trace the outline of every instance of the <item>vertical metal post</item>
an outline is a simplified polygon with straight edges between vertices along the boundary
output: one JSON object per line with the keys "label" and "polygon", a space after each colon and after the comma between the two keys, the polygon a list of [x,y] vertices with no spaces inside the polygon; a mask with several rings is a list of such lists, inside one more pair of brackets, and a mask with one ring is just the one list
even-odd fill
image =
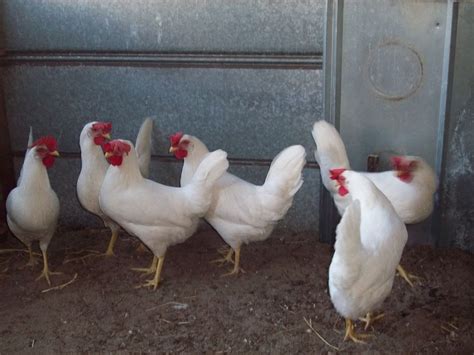
{"label": "vertical metal post", "polygon": [[[341,64],[342,58],[341,54],[342,44],[343,12],[344,0],[327,0],[326,5],[327,11],[325,19],[324,47],[323,60],[324,85],[323,98],[323,107],[324,119],[332,124],[339,130],[340,106],[341,80]],[[320,241],[328,243],[333,243],[335,239],[335,229],[339,220],[339,214],[328,191],[327,191],[321,183],[320,200],[320,221],[319,225],[320,233]]]}
{"label": "vertical metal post", "polygon": [[449,121],[450,107],[452,91],[454,61],[455,53],[459,4],[456,0],[448,0],[447,8],[446,21],[445,43],[444,48],[440,98],[439,121],[436,151],[435,171],[439,179],[438,191],[435,197],[435,207],[432,220],[431,231],[435,239],[437,246],[448,246],[450,241],[449,226],[444,226],[441,224],[443,211],[446,207],[443,202],[444,191],[443,190],[445,173],[446,149],[445,142]]}
{"label": "vertical metal post", "polygon": [[13,156],[11,150],[7,118],[6,113],[5,100],[3,88],[3,81],[0,77],[0,185],[1,189],[0,194],[0,224],[6,220],[6,211],[5,204],[8,194],[15,185],[15,177],[13,165]]}

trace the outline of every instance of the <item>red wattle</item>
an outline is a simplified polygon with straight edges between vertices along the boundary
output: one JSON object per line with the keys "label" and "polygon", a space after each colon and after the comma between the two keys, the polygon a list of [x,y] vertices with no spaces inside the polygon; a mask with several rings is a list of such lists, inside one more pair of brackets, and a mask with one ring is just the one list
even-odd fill
{"label": "red wattle", "polygon": [[338,192],[340,196],[344,196],[348,194],[349,193],[348,189],[344,186],[341,185],[338,190]]}
{"label": "red wattle", "polygon": [[174,154],[177,159],[182,159],[186,158],[188,154],[187,150],[179,149],[177,150],[176,150]]}
{"label": "red wattle", "polygon": [[119,166],[121,165],[123,161],[123,157],[121,156],[113,155],[107,158],[107,159],[110,164],[114,166]]}
{"label": "red wattle", "polygon": [[54,164],[55,160],[55,157],[51,155],[46,155],[42,160],[42,161],[46,168],[50,168]]}

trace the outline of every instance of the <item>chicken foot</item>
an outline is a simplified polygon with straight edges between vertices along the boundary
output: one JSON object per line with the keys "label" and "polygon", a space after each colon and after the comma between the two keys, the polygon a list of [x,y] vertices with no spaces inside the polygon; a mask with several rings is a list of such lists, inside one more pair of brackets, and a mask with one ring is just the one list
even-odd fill
{"label": "chicken foot", "polygon": [[240,272],[245,273],[245,271],[244,270],[240,268],[240,252],[241,248],[240,246],[233,252],[235,252],[234,263],[233,261],[234,266],[232,270],[228,273],[222,275],[222,277],[227,276],[236,275]]}
{"label": "chicken foot", "polygon": [[157,268],[158,262],[158,257],[154,256],[153,259],[152,264],[147,268],[131,268],[131,270],[139,272],[142,272],[144,276],[145,275],[155,273]]}
{"label": "chicken foot", "polygon": [[47,255],[46,251],[42,251],[43,257],[43,270],[39,277],[36,278],[36,281],[41,280],[39,279],[45,278],[49,286],[51,286],[50,275],[58,275],[63,273],[61,272],[53,272],[49,271]]}
{"label": "chicken foot", "polygon": [[26,267],[31,267],[37,264],[38,262],[36,258],[35,258],[33,254],[32,247],[31,245],[28,245],[29,259],[29,260],[25,266]]}
{"label": "chicken foot", "polygon": [[227,252],[226,250],[226,255],[225,257],[216,259],[211,261],[210,263],[219,263],[221,267],[226,262],[234,264],[232,257],[234,253],[234,252],[232,248],[228,248]]}
{"label": "chicken foot", "polygon": [[403,267],[399,264],[396,269],[401,277],[412,287],[414,287],[413,281],[418,280],[421,278],[405,271]]}
{"label": "chicken foot", "polygon": [[366,316],[367,317],[359,318],[359,320],[365,323],[364,330],[367,330],[372,323],[379,319],[383,318],[384,316],[384,314],[383,313],[376,315],[378,316],[373,316],[373,313],[369,312],[368,312]]}
{"label": "chicken foot", "polygon": [[116,241],[118,237],[118,230],[114,230],[113,232],[112,230],[112,235],[105,253],[102,253],[98,251],[94,250],[83,250],[73,254],[79,254],[85,251],[89,253],[88,254],[77,257],[67,259],[63,262],[64,264],[77,261],[81,261],[84,262],[84,260],[92,257],[109,256],[115,256],[114,252],[113,251]]}
{"label": "chicken foot", "polygon": [[356,334],[354,330],[354,324],[352,320],[347,318],[345,320],[345,325],[346,329],[344,339],[345,342],[348,338],[349,339],[356,343],[364,344],[367,343],[360,338],[366,338],[370,336],[371,335],[365,334]]}
{"label": "chicken foot", "polygon": [[27,245],[28,250],[20,249],[0,249],[0,254],[18,252],[28,252],[29,256],[29,261],[23,266],[19,268],[22,269],[28,267],[32,267],[38,263],[37,258],[35,258],[35,255],[39,256],[41,254],[32,251],[32,247],[31,245]]}
{"label": "chicken foot", "polygon": [[154,278],[150,280],[148,280],[143,284],[138,286],[137,288],[144,287],[153,287],[153,290],[156,290],[159,284],[161,271],[163,266],[165,256],[161,256],[159,257],[158,258],[158,265],[157,265]]}

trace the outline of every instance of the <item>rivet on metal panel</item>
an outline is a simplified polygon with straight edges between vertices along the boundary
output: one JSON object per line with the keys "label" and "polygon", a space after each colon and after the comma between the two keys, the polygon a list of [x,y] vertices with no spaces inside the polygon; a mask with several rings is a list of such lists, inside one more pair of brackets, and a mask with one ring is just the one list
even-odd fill
{"label": "rivet on metal panel", "polygon": [[414,94],[421,85],[423,77],[423,66],[421,58],[417,51],[409,46],[402,43],[401,41],[392,39],[381,43],[374,48],[369,55],[368,60],[368,69],[367,74],[373,90],[378,95],[389,100],[402,100]]}

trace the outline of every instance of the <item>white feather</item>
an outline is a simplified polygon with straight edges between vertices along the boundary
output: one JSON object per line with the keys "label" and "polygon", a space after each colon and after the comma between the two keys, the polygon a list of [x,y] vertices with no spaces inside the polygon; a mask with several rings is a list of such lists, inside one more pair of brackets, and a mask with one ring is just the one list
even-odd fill
{"label": "white feather", "polygon": [[40,248],[45,252],[55,231],[59,214],[59,201],[57,195],[51,188],[47,171],[40,158],[36,153],[36,148],[32,148],[27,150],[24,162],[21,171],[21,177],[16,188],[12,190],[8,196],[6,204],[7,212],[7,222],[12,233],[27,246],[30,246],[32,241],[38,240],[40,243]]}
{"label": "white feather", "polygon": [[198,226],[199,218],[205,215],[211,203],[213,184],[228,168],[227,154],[220,150],[208,154],[197,169],[196,176],[192,178],[189,184],[183,188],[172,187],[160,184],[144,178],[140,173],[138,160],[132,143],[128,141],[123,141],[132,147],[130,153],[124,157],[121,166],[109,166],[100,191],[100,207],[109,216],[122,226],[127,232],[140,238],[153,252],[157,256],[163,256],[170,245],[181,243],[192,235]]}
{"label": "white feather", "polygon": [[[205,218],[216,230],[228,245],[235,249],[242,244],[266,239],[270,235],[278,221],[282,219],[292,204],[294,195],[303,184],[302,171],[305,164],[305,152],[303,146],[292,146],[282,151],[273,161],[264,184],[259,186],[250,183],[230,173],[225,173],[217,182],[213,191],[213,198],[211,206]],[[195,173],[196,168],[208,151],[207,147],[197,138],[186,134],[180,140],[189,140],[188,153],[184,163],[181,178],[181,186],[187,185]]]}
{"label": "white feather", "polygon": [[[105,225],[110,228],[112,232],[119,230],[118,224],[105,214],[100,207],[99,202],[99,194],[101,186],[109,165],[105,158],[101,147],[95,144],[91,129],[94,122],[90,122],[84,126],[80,136],[81,160],[81,171],[77,183],[77,194],[79,201],[84,209],[100,217]],[[140,147],[140,155],[139,159],[140,165],[140,170],[148,176],[151,151],[151,137],[153,126],[153,122],[150,118],[146,118],[142,124],[137,137],[137,141]]]}
{"label": "white feather", "polygon": [[[433,212],[434,200],[433,196],[437,188],[437,179],[433,170],[422,158],[414,156],[403,156],[408,160],[417,162],[417,167],[413,174],[413,180],[408,183],[400,180],[394,171],[389,171],[377,173],[360,172],[373,182],[379,190],[383,192],[392,204],[403,221],[408,224],[421,222]],[[327,190],[332,194],[336,206],[341,216],[352,201],[350,194],[342,198],[337,192],[337,184],[330,179],[329,169],[342,168],[350,170],[349,162],[344,144],[337,130],[328,122],[321,120],[314,124],[312,133],[317,147],[314,155],[320,166],[322,181]]]}
{"label": "white feather", "polygon": [[351,171],[346,171],[342,174],[346,179],[345,183],[352,196],[353,201],[345,211],[337,228],[336,237],[335,252],[329,270],[329,287],[331,299],[336,309],[343,317],[355,320],[379,308],[392,289],[393,280],[407,239],[406,227],[384,194],[368,179],[361,174]]}

